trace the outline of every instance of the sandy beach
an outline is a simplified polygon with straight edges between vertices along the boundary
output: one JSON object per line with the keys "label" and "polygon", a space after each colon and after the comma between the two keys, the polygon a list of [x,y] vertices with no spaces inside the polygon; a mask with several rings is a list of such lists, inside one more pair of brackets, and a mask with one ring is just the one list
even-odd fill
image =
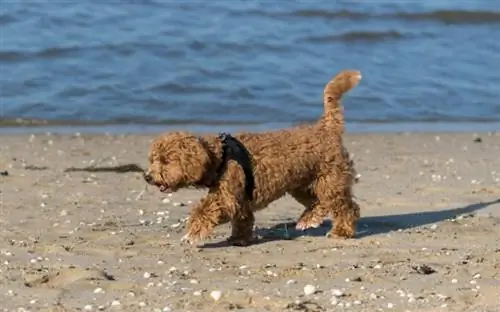
{"label": "sandy beach", "polygon": [[[180,243],[190,206],[203,195],[204,191],[184,190],[168,196],[144,184],[140,168],[147,165],[147,150],[153,135],[85,135],[25,134],[0,136],[1,207],[0,216],[0,311],[390,311],[500,311],[500,133],[403,133],[399,134],[348,134],[345,143],[354,157],[361,178],[355,189],[362,213],[356,240],[337,240],[324,237],[329,228],[328,220],[318,229],[296,232],[293,223],[304,209],[290,197],[284,197],[257,215],[259,243],[248,247],[231,247],[223,243],[229,232],[229,226],[218,227],[213,238],[192,247]],[[91,167],[95,170],[79,170]]]}

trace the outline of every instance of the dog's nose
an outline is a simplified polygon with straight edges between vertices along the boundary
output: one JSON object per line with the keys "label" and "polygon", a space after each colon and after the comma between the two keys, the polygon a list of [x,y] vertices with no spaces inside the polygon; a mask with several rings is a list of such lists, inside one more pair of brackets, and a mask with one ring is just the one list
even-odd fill
{"label": "dog's nose", "polygon": [[144,179],[147,183],[151,183],[152,182],[152,178],[151,175],[144,173]]}

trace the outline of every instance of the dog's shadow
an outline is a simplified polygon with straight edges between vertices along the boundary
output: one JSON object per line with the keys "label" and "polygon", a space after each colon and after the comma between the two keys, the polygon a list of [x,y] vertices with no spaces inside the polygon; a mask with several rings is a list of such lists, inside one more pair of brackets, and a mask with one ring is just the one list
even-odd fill
{"label": "dog's shadow", "polygon": [[[500,203],[500,199],[492,201],[477,203],[462,207],[438,211],[431,211],[425,212],[369,217],[362,218],[358,221],[356,238],[361,238],[374,235],[388,233],[393,231],[409,229],[431,224],[453,218],[459,215],[470,214],[494,204]],[[266,229],[262,228],[257,230],[257,234],[259,238],[254,244],[261,244],[273,241],[286,240],[292,240],[298,237],[305,236],[317,237],[320,236],[325,236],[332,226],[331,221],[325,221],[317,228],[300,231],[295,230],[295,221],[283,222]],[[215,243],[208,243],[202,246],[202,248],[215,248],[228,246],[227,242],[223,241]]]}

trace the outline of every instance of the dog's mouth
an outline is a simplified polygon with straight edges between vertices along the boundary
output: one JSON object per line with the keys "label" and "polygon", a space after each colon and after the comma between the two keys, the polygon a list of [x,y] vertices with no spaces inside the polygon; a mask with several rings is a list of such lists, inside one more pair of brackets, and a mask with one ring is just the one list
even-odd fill
{"label": "dog's mouth", "polygon": [[166,185],[167,184],[161,184],[156,186],[158,187],[160,192],[165,193],[173,193],[177,191],[178,189],[178,187]]}
{"label": "dog's mouth", "polygon": [[168,191],[168,187],[165,185],[160,185],[159,188],[160,192],[166,192]]}

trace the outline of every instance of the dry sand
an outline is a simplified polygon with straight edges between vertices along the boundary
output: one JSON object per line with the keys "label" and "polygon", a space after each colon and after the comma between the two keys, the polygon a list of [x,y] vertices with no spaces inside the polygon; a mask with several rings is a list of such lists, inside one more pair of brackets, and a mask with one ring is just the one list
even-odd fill
{"label": "dry sand", "polygon": [[[293,223],[304,208],[286,196],[257,215],[257,234],[262,237],[259,244],[248,247],[230,247],[221,243],[229,233],[227,226],[218,227],[214,237],[195,248],[179,244],[190,204],[203,196],[204,191],[184,190],[167,197],[151,187],[147,188],[135,166],[124,167],[133,172],[64,172],[69,167],[137,165],[146,166],[148,145],[153,136],[144,135],[100,136],[64,136],[45,134],[0,136],[0,171],[8,170],[1,174],[0,311],[216,311],[500,311],[500,135],[480,133],[481,141],[471,133],[455,134],[403,134],[352,134],[347,136],[347,146],[354,156],[361,179],[354,189],[363,210],[357,239],[337,240],[324,238],[328,225],[301,233],[293,231]],[[211,297],[220,294],[219,301]]]}

